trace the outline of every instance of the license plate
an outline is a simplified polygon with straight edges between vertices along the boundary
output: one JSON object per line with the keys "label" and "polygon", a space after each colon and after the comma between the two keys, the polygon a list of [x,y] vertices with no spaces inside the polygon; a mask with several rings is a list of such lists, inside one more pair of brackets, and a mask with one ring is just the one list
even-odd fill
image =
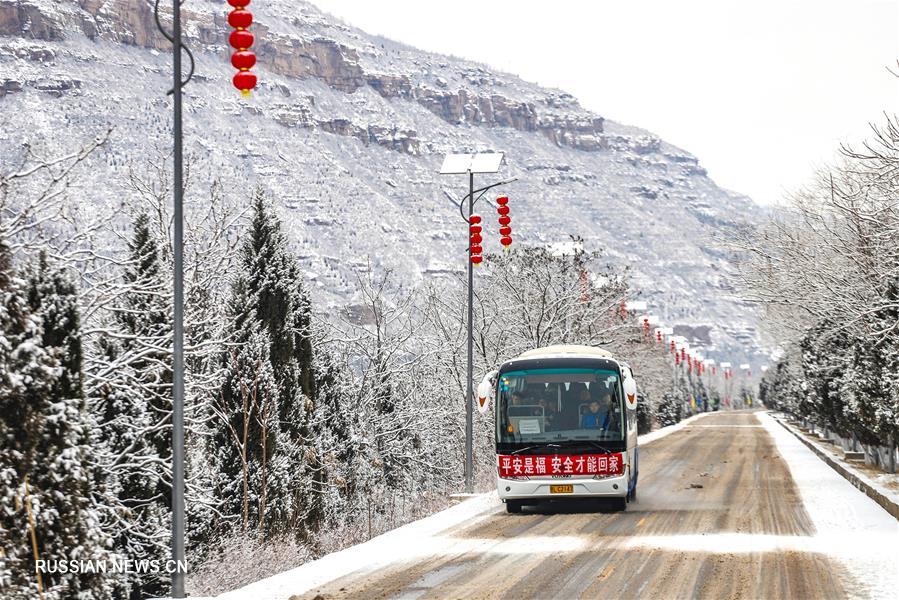
{"label": "license plate", "polygon": [[566,494],[573,493],[573,485],[550,485],[550,493],[555,494]]}

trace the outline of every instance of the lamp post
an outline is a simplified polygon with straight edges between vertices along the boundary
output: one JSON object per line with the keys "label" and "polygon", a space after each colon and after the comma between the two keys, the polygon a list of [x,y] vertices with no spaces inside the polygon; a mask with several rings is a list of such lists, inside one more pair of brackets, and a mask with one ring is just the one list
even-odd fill
{"label": "lamp post", "polygon": [[[183,144],[182,117],[182,89],[191,79],[194,72],[195,63],[192,53],[182,39],[180,6],[183,0],[173,0],[172,33],[167,32],[161,23],[159,16],[159,0],[155,0],[154,17],[158,29],[173,46],[173,88],[166,93],[173,97],[173,291],[173,368],[172,453],[172,557],[175,567],[172,573],[172,598],[185,598],[185,574],[181,568],[185,563],[184,440],[184,371],[183,338]],[[189,72],[186,78],[182,79],[182,50],[189,58]]]}
{"label": "lamp post", "polygon": [[[459,203],[459,209],[463,219],[468,225],[474,212],[474,205],[488,190],[515,180],[514,179],[497,182],[478,189],[474,188],[474,173],[494,173],[498,171],[504,157],[503,153],[483,153],[479,154],[446,154],[440,170],[441,175],[463,174],[468,176],[469,192]],[[469,244],[468,251],[467,337],[467,366],[465,390],[466,433],[465,442],[465,491],[469,494],[473,492],[473,327],[473,266],[471,244]],[[466,198],[468,202],[467,217],[465,211]],[[474,194],[480,194],[476,199]]]}

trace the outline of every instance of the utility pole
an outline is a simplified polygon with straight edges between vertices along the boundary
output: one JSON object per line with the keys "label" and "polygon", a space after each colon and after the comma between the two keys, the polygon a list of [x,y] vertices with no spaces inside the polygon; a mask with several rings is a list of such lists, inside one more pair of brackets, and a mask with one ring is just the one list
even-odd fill
{"label": "utility pole", "polygon": [[[171,594],[173,598],[185,598],[185,574],[181,567],[185,564],[185,531],[184,464],[185,460],[184,425],[183,286],[183,163],[182,88],[192,79],[195,63],[191,50],[182,42],[181,14],[180,9],[182,0],[173,0],[172,29],[171,35],[164,29],[160,21],[158,0],[154,7],[154,17],[158,28],[164,37],[173,44],[173,88],[167,93],[173,97],[173,237],[173,367],[172,450],[172,559],[174,563]],[[189,60],[190,69],[186,79],[182,79],[182,52],[186,53]]]}
{"label": "utility pole", "polygon": [[[515,179],[497,182],[478,189],[474,189],[474,173],[497,173],[504,157],[503,153],[484,153],[482,154],[448,154],[445,158],[439,174],[468,174],[469,192],[466,196],[468,203],[467,217],[464,210],[465,198],[458,205],[462,219],[469,223],[477,201],[490,189],[509,183]],[[474,400],[473,345],[474,264],[472,260],[471,244],[469,242],[468,251],[467,319],[467,364],[465,388],[465,410],[466,422],[464,479],[465,477],[465,492],[469,494],[473,493],[473,404]]]}
{"label": "utility pole", "polygon": [[[471,259],[471,243],[468,248],[469,259],[468,264],[468,272],[467,353],[467,378],[465,407],[466,419],[465,462],[465,483],[466,493],[473,493],[473,376],[473,304],[474,300],[473,289],[473,278],[474,264]],[[469,192],[468,212],[469,222],[474,210],[474,173],[469,170]]]}
{"label": "utility pole", "polygon": [[183,349],[183,154],[180,5],[182,0],[173,0],[173,54],[174,76],[173,98],[174,134],[174,221],[173,250],[174,264],[173,361],[172,466],[172,556],[175,566],[172,576],[172,598],[185,598],[184,574],[179,567],[185,559],[184,447],[184,372]]}

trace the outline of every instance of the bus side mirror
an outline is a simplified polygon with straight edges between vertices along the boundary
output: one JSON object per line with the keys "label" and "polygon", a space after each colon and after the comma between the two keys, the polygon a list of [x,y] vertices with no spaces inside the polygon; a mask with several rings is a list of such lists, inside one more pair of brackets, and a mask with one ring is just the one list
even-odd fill
{"label": "bus side mirror", "polygon": [[490,407],[491,401],[494,399],[495,391],[494,383],[499,371],[495,370],[486,374],[480,383],[477,388],[477,395],[478,409],[482,414],[486,414]]}
{"label": "bus side mirror", "polygon": [[637,388],[635,380],[632,376],[629,376],[624,379],[623,385],[627,407],[627,408],[632,410],[636,409],[637,403]]}

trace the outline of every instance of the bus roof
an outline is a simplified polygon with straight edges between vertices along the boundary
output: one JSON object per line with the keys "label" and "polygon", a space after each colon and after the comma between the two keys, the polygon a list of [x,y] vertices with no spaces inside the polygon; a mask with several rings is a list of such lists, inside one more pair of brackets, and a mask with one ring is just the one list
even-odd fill
{"label": "bus roof", "polygon": [[524,352],[513,360],[525,359],[546,358],[554,357],[558,358],[565,357],[604,358],[613,359],[613,354],[606,350],[596,347],[581,345],[553,345]]}

